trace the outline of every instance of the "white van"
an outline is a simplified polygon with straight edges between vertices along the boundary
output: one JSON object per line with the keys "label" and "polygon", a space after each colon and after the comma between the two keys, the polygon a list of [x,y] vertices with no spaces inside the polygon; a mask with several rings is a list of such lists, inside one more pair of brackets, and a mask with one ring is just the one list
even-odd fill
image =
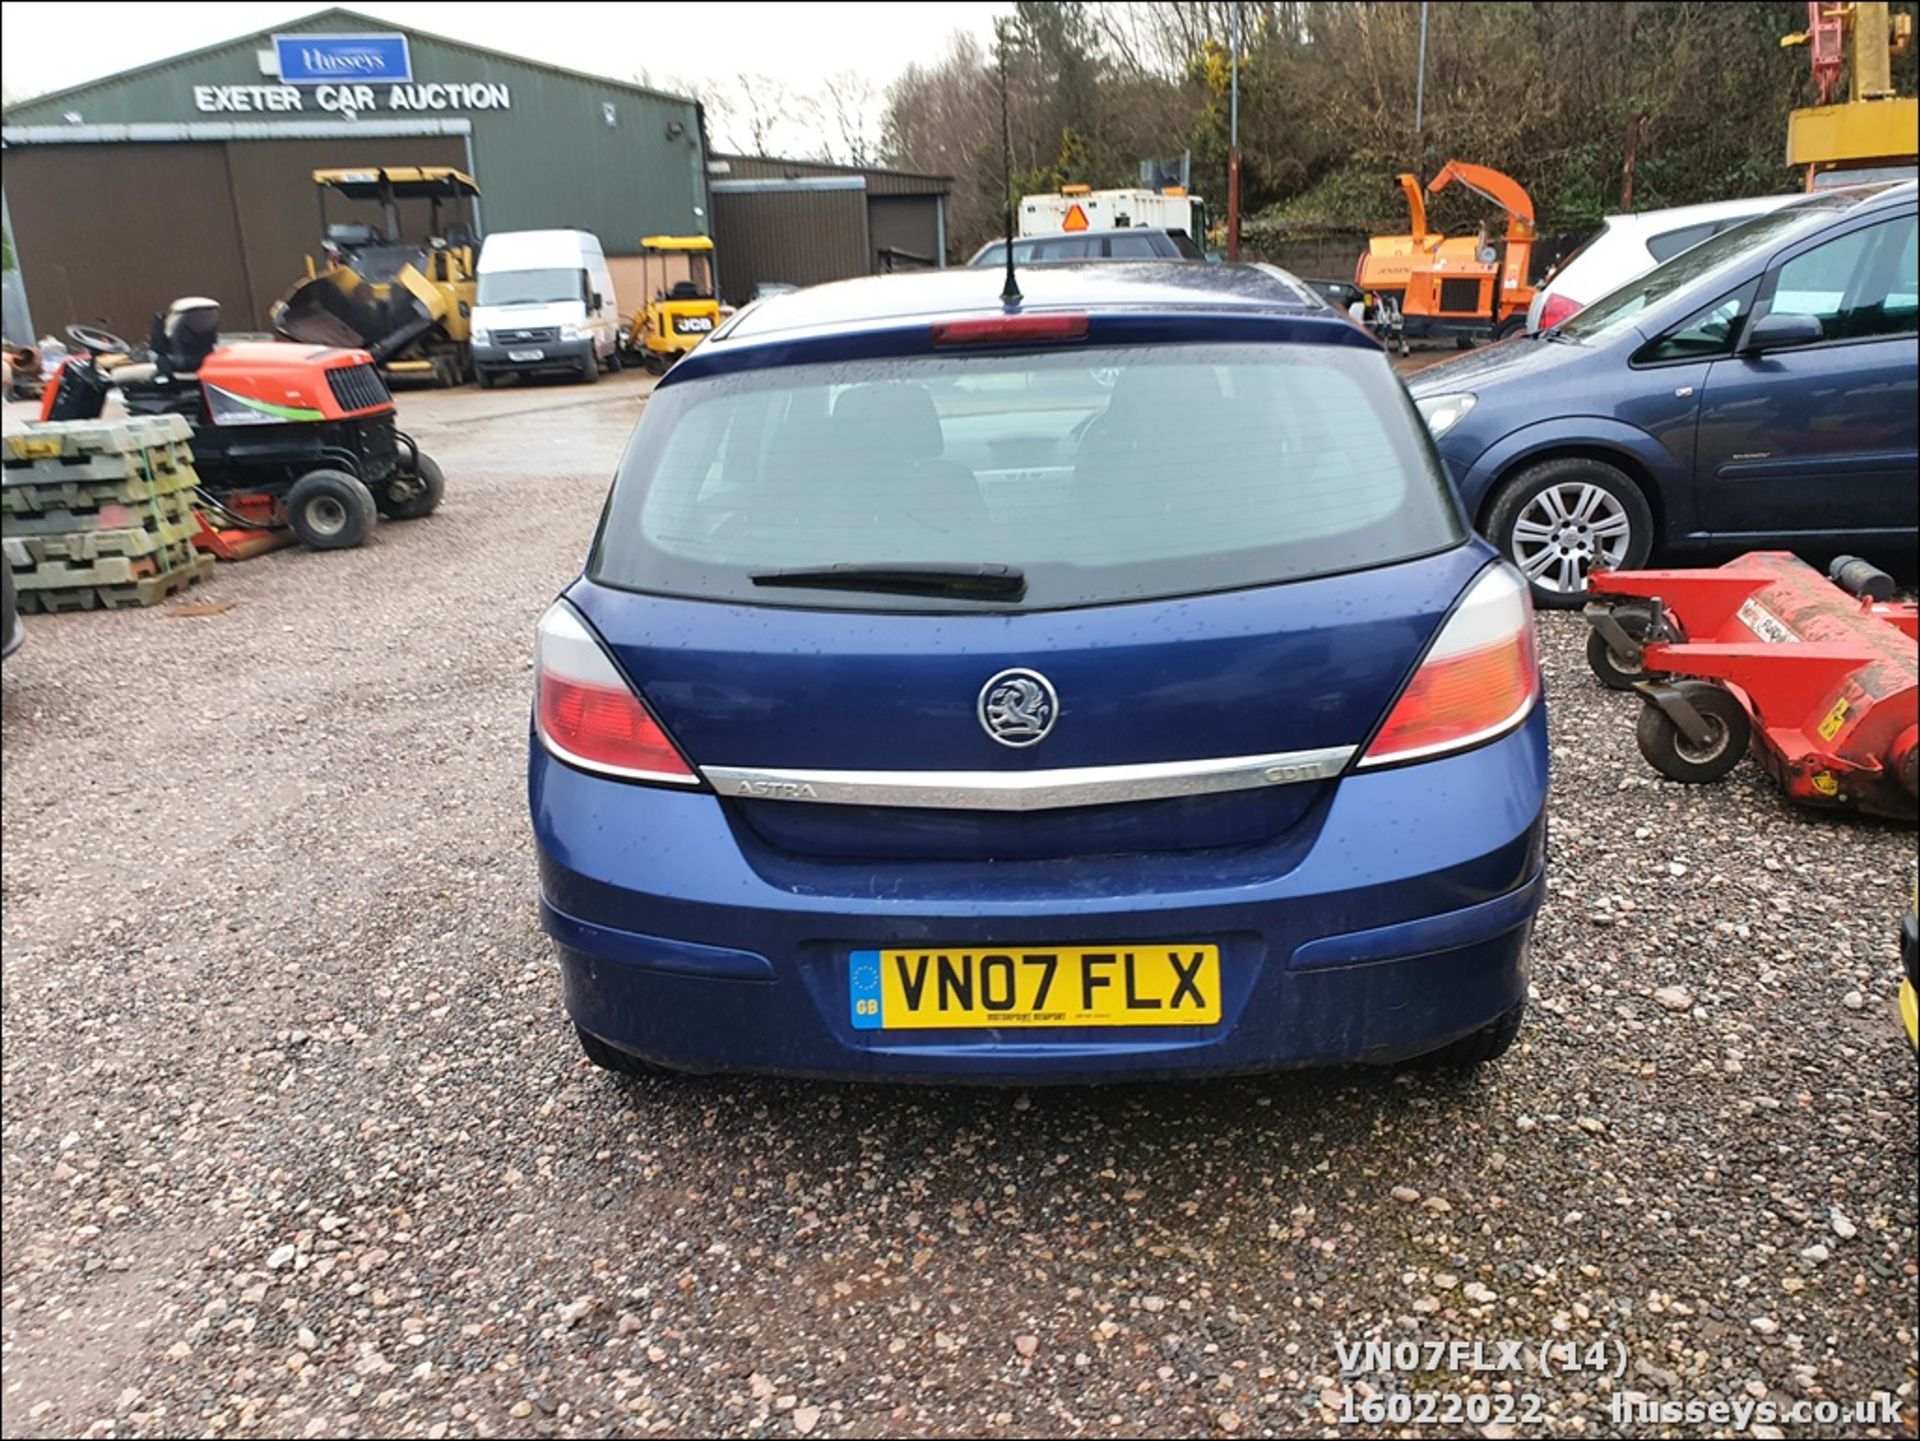
{"label": "white van", "polygon": [[484,240],[477,267],[477,294],[471,317],[470,342],[474,369],[483,387],[491,386],[501,374],[567,371],[590,383],[602,371],[620,367],[620,327],[612,279],[599,239],[580,230],[541,230],[493,233]]}

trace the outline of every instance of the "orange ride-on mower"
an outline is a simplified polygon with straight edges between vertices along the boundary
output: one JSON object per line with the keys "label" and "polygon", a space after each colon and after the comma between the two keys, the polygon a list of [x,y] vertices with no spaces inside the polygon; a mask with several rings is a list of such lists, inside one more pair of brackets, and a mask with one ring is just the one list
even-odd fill
{"label": "orange ride-on mower", "polygon": [[1595,572],[1590,581],[1588,658],[1594,673],[1609,688],[1638,691],[1645,703],[1636,732],[1641,752],[1658,772],[1690,784],[1717,780],[1732,770],[1749,746],[1793,801],[1914,821],[1920,817],[1920,735],[1915,708],[1920,696],[1920,614],[1912,602],[1893,603],[1893,579],[1864,561],[1842,556],[1826,577],[1788,553],[1756,551],[1716,569]]}
{"label": "orange ride-on mower", "polygon": [[44,421],[100,417],[110,390],[118,387],[130,414],[182,413],[192,426],[191,447],[203,505],[219,525],[252,532],[289,528],[302,543],[317,549],[346,549],[363,543],[377,516],[410,520],[429,514],[441,500],[445,482],[437,464],[395,426],[395,406],[367,352],[282,342],[240,342],[216,349],[217,310],[211,302],[180,302],[155,323],[151,360],[131,362],[132,348],[113,334],[77,324],[66,331],[75,349],[48,384],[39,414]]}

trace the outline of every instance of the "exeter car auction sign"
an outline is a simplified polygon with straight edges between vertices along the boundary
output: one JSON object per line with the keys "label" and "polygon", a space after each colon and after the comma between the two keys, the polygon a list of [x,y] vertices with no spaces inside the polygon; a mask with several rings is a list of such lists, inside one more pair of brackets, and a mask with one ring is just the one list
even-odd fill
{"label": "exeter car auction sign", "polygon": [[512,108],[509,86],[498,82],[415,83],[407,35],[397,33],[347,35],[275,34],[272,63],[278,66],[280,84],[194,85],[192,91],[195,108],[202,113],[299,113],[318,111],[352,119],[362,114],[386,112],[503,111]]}
{"label": "exeter car auction sign", "polygon": [[192,87],[195,109],[207,113],[303,113],[310,108],[351,119],[363,113],[465,110],[506,110],[511,108],[510,86],[500,82],[375,85],[331,82],[312,86],[306,92],[294,85],[197,85]]}

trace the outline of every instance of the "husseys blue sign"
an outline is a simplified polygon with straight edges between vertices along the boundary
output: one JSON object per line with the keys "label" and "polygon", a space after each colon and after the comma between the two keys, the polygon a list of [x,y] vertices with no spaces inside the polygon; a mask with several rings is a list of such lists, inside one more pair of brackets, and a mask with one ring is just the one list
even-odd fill
{"label": "husseys blue sign", "polygon": [[291,85],[313,85],[360,81],[410,83],[413,77],[408,40],[402,33],[351,35],[324,35],[302,34],[274,35],[273,42],[282,82]]}

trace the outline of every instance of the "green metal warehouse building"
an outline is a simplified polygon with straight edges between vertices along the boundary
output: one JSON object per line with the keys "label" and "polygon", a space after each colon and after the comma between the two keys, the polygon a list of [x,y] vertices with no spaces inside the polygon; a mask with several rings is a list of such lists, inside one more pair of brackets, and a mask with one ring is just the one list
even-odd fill
{"label": "green metal warehouse building", "polygon": [[[177,295],[206,294],[221,301],[228,330],[267,329],[269,306],[304,273],[306,255],[318,252],[320,222],[311,171],[320,168],[426,164],[454,166],[474,176],[481,190],[478,220],[485,231],[576,226],[599,235],[610,259],[623,312],[639,301],[638,239],[651,234],[710,234],[707,149],[700,106],[693,100],[570,71],[376,21],[346,9],[330,9],[290,24],[18,104],[3,115],[5,210],[34,326],[43,334],[79,319],[140,339],[152,315]],[[330,219],[361,218],[329,201]]]}

